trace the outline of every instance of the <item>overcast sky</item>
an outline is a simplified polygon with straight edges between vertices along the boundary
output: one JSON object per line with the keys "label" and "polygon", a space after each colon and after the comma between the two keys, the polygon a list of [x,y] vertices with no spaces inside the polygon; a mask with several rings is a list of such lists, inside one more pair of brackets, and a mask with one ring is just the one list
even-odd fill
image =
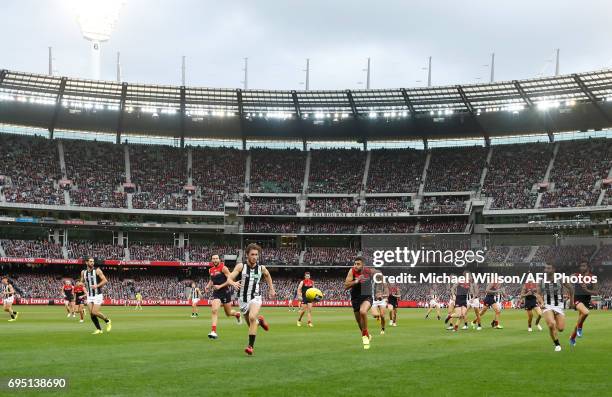
{"label": "overcast sky", "polygon": [[[474,83],[488,81],[490,53],[496,53],[496,80],[518,79],[554,74],[554,48],[561,48],[561,72],[566,73],[612,67],[612,0],[506,0],[397,0],[393,1],[327,0],[127,0],[110,41],[102,45],[102,79],[115,80],[115,53],[121,50],[123,79],[129,82],[180,84],[182,54],[187,57],[187,85],[240,88],[242,77],[242,57],[249,57],[249,88],[303,89],[305,58],[311,58],[311,89],[338,89],[364,87],[366,57],[372,58],[372,88],[419,86],[425,84],[427,57],[433,56],[433,84]],[[60,75],[90,77],[89,50],[66,0],[0,0],[0,68],[41,73],[48,72],[47,46],[53,46],[54,67]]]}

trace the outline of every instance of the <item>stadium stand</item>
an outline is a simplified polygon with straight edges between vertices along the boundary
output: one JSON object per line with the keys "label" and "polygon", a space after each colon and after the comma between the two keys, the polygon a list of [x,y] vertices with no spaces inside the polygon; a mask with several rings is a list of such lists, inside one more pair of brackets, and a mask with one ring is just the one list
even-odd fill
{"label": "stadium stand", "polygon": [[304,179],[306,156],[305,152],[295,149],[288,150],[268,149],[251,149],[251,192],[294,193],[302,193],[302,187]]}
{"label": "stadium stand", "polygon": [[365,163],[365,152],[355,149],[320,149],[318,150],[311,150],[311,162],[309,178],[309,191],[312,193],[359,193],[362,188]]}
{"label": "stadium stand", "polygon": [[382,193],[399,192],[414,193],[418,192],[421,181],[426,155],[425,151],[420,151],[409,149],[380,149],[371,151],[371,161],[368,175],[367,192],[372,193]]}
{"label": "stadium stand", "polygon": [[477,191],[479,187],[481,175],[485,164],[488,149],[483,147],[466,147],[462,148],[437,148],[431,150],[431,158],[426,178],[425,191],[430,192],[471,191]]}

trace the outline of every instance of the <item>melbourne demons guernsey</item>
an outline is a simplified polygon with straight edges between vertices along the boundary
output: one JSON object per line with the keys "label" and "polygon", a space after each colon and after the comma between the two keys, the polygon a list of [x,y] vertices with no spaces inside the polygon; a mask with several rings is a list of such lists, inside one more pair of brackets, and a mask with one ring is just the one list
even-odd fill
{"label": "melbourne demons guernsey", "polygon": [[[574,293],[575,297],[585,297],[590,298],[592,293],[586,292],[585,287],[590,290],[593,290],[595,284],[591,283],[575,283],[574,286]],[[584,276],[590,277],[594,276],[590,273],[589,273]],[[581,276],[581,274],[579,273],[575,273],[575,276]]]}
{"label": "melbourne demons guernsey", "polygon": [[[209,269],[209,273],[213,285],[220,285],[226,282],[227,278],[225,274],[223,273],[224,263],[220,262],[217,266],[211,266]],[[226,290],[227,286],[222,289],[222,290]]]}
{"label": "melbourne demons guernsey", "polygon": [[88,295],[91,296],[102,294],[102,287],[98,287],[94,288],[99,282],[99,280],[96,272],[97,268],[93,268],[92,270],[86,269],[82,271],[82,275],[85,282],[85,286],[87,290]]}
{"label": "melbourne demons guernsey", "polygon": [[305,296],[306,292],[308,289],[313,287],[314,285],[314,283],[312,279],[305,279],[303,280],[302,289],[302,296]]}
{"label": "melbourne demons guernsey", "polygon": [[248,302],[251,300],[261,296],[260,290],[259,283],[262,277],[262,271],[260,263],[256,263],[254,267],[250,267],[246,262],[243,266],[242,272],[240,274],[239,280],[242,280],[240,289],[238,294],[239,298],[242,302]]}
{"label": "melbourne demons guernsey", "polygon": [[372,282],[372,272],[370,268],[364,267],[361,272],[356,271],[354,268],[350,268],[354,279],[357,280],[361,276],[363,277],[358,284],[352,286],[351,291],[351,299],[355,299],[368,296],[371,297],[373,293]]}
{"label": "melbourne demons guernsey", "polygon": [[74,292],[77,296],[85,294],[84,287],[80,285],[76,285],[73,290]]}
{"label": "melbourne demons guernsey", "polygon": [[493,292],[488,292],[487,291],[486,296],[491,297],[493,297],[496,302],[500,302],[501,300],[501,283],[491,283],[488,288],[488,289]]}
{"label": "melbourne demons guernsey", "polygon": [[71,284],[64,284],[63,287],[63,291],[66,297],[71,297],[73,293],[74,289],[73,285]]}
{"label": "melbourne demons guernsey", "polygon": [[528,300],[535,300],[536,298],[535,294],[537,290],[537,284],[532,282],[529,282],[524,284],[525,290],[525,299]]}

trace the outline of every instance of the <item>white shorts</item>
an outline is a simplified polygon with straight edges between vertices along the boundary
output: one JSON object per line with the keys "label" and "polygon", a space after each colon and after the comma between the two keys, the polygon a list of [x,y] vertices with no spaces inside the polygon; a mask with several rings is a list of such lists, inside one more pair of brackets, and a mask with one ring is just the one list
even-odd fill
{"label": "white shorts", "polygon": [[14,296],[10,296],[12,297],[7,297],[3,298],[3,305],[12,305],[14,302]]}
{"label": "white shorts", "polygon": [[87,304],[93,303],[95,305],[102,305],[103,301],[103,294],[96,294],[98,295],[88,296],[87,297],[87,301],[86,299]]}
{"label": "white shorts", "polygon": [[430,299],[429,306],[430,307],[434,307],[439,306],[438,302],[437,301],[432,299],[431,301]]}
{"label": "white shorts", "polygon": [[192,300],[191,298],[192,305],[197,305],[200,300],[199,298],[193,298]]}
{"label": "white shorts", "polygon": [[382,299],[380,300],[374,300],[372,306],[373,307],[377,307],[386,308],[387,304],[387,300],[386,299]]}
{"label": "white shorts", "polygon": [[482,306],[479,299],[475,298],[468,301],[468,307],[470,308],[474,308],[478,309],[482,307]]}
{"label": "white shorts", "polygon": [[544,313],[548,311],[553,311],[553,313],[565,316],[564,309],[564,307],[560,305],[549,305],[547,304],[543,307],[545,308],[541,311]]}
{"label": "white shorts", "polygon": [[261,296],[258,296],[254,298],[246,302],[245,302],[240,299],[239,302],[240,311],[244,314],[246,314],[250,309],[250,305],[253,304],[257,304],[261,305],[262,304],[262,300]]}

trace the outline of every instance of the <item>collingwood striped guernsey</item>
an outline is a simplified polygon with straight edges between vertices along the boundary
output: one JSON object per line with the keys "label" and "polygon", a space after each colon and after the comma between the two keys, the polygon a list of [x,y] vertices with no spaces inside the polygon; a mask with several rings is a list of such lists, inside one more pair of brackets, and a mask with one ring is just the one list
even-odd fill
{"label": "collingwood striped guernsey", "polygon": [[92,270],[86,269],[82,271],[82,275],[85,282],[85,285],[87,290],[88,296],[93,296],[97,295],[102,294],[102,287],[93,288],[93,286],[98,284],[97,268],[94,267]]}
{"label": "collingwood striped guernsey", "polygon": [[543,280],[540,284],[540,288],[542,293],[543,300],[546,305],[558,306],[559,307],[564,307],[565,305],[563,294],[563,284],[561,281],[553,282],[545,282]]}
{"label": "collingwood striped guernsey", "polygon": [[258,261],[252,269],[246,262],[243,266],[242,271],[238,280],[242,280],[240,289],[238,295],[242,302],[248,302],[253,299],[261,296],[260,291],[259,283],[261,279],[262,275],[261,266]]}

